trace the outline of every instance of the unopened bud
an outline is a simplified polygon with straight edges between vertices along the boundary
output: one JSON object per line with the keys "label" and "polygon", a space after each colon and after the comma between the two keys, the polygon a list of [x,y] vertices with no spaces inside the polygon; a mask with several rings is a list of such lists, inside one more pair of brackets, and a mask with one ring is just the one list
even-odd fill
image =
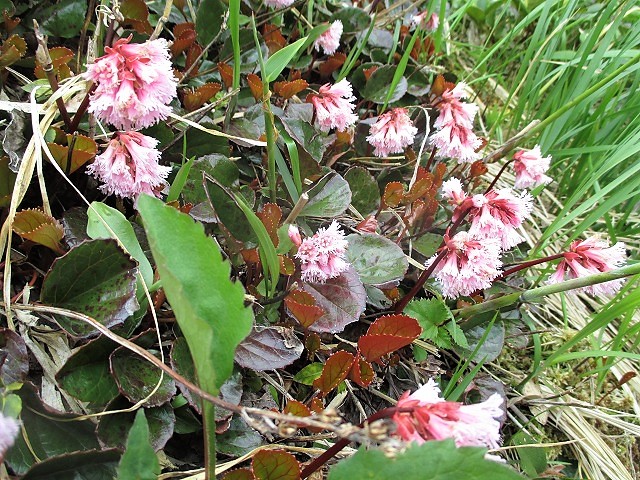
{"label": "unopened bud", "polygon": [[295,246],[299,247],[301,245],[302,241],[302,240],[298,227],[295,225],[291,224],[289,227],[288,232],[289,237]]}

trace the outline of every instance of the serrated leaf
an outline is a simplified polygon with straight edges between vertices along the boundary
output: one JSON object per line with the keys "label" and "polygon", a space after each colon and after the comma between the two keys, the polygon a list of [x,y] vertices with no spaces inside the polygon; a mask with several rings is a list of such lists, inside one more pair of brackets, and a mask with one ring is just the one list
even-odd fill
{"label": "serrated leaf", "polygon": [[302,384],[311,386],[317,378],[319,378],[322,373],[323,368],[323,364],[318,362],[314,362],[302,368],[299,372],[294,375],[293,380],[297,382]]}
{"label": "serrated leaf", "polygon": [[252,95],[256,101],[262,101],[264,95],[263,84],[259,76],[253,73],[247,74],[247,82],[251,91]]}
{"label": "serrated leaf", "polygon": [[369,285],[381,285],[403,279],[408,269],[408,260],[401,248],[395,243],[381,235],[369,233],[348,235],[346,238],[349,243],[346,253],[346,259],[355,269],[363,283]]}
{"label": "serrated leaf", "polygon": [[120,6],[120,12],[124,18],[123,26],[126,27],[131,26],[137,33],[150,35],[153,31],[153,28],[148,20],[149,12],[144,0],[122,0]]}
{"label": "serrated leaf", "polygon": [[207,83],[194,89],[183,89],[181,96],[182,102],[186,110],[189,112],[196,110],[212,99],[222,89],[222,85],[218,83]]}
{"label": "serrated leaf", "polygon": [[359,356],[354,362],[351,370],[349,374],[349,378],[362,387],[365,388],[369,386],[375,377],[375,373],[372,365],[363,358]]}
{"label": "serrated leaf", "polygon": [[118,387],[110,371],[109,364],[109,356],[116,347],[115,343],[104,337],[99,337],[74,351],[56,375],[56,379],[61,387],[72,396],[82,401],[101,406],[106,405],[118,395]]}
{"label": "serrated leaf", "polygon": [[312,415],[311,410],[307,406],[300,402],[296,400],[289,400],[282,413],[303,417],[307,417]]}
{"label": "serrated leaf", "polygon": [[[68,63],[73,59],[75,55],[73,51],[66,47],[57,47],[49,48],[49,52],[54,70],[59,80],[70,77],[71,73]],[[39,79],[44,79],[47,77],[43,67],[36,59],[36,66],[34,70],[35,77]]]}
{"label": "serrated leaf", "polygon": [[28,209],[16,213],[12,227],[13,231],[22,238],[47,247],[61,255],[65,252],[60,243],[64,235],[64,231],[62,225],[54,218],[46,214],[41,209]]}
{"label": "serrated leaf", "polygon": [[138,206],[165,292],[187,341],[195,364],[201,386],[213,394],[217,394],[224,381],[231,375],[236,347],[249,333],[253,322],[253,312],[244,306],[244,292],[241,285],[230,281],[230,265],[224,261],[218,247],[205,235],[202,225],[196,223],[188,216],[170,207],[163,205],[161,201],[143,194],[138,200]]}
{"label": "serrated leaf", "polygon": [[23,383],[29,371],[29,358],[26,345],[22,337],[13,331],[8,329],[2,328],[0,331],[0,386],[6,386],[10,384],[18,382]]}
{"label": "serrated leaf", "polygon": [[242,468],[233,470],[226,473],[222,478],[222,480],[255,480],[255,476],[253,474],[252,470],[248,468]]}
{"label": "serrated leaf", "polygon": [[288,294],[284,301],[288,310],[295,319],[306,328],[308,328],[316,321],[323,316],[325,312],[321,307],[317,306],[314,297],[310,294],[302,290],[294,290]]}
{"label": "serrated leaf", "polygon": [[[153,282],[153,270],[149,261],[145,255],[136,236],[132,225],[121,212],[100,202],[92,202],[87,211],[88,222],[87,223],[87,234],[93,239],[105,239],[117,237],[130,254],[138,263],[141,275],[149,288]],[[106,227],[102,221],[106,222]]]}
{"label": "serrated leaf", "polygon": [[358,341],[358,346],[360,351],[366,360],[372,362],[387,354],[395,351],[408,345],[414,340],[420,336],[421,330],[420,326],[414,318],[404,315],[386,315],[379,318],[371,324],[366,334],[360,337]]}
{"label": "serrated leaf", "polygon": [[423,333],[422,338],[427,339],[432,337],[426,332],[432,332],[433,328],[442,326],[448,321],[454,319],[453,314],[443,300],[438,298],[425,299],[415,300],[409,303],[405,308],[404,313],[416,319],[420,324],[423,329]]}
{"label": "serrated leaf", "polygon": [[291,364],[300,357],[304,349],[302,342],[295,335],[294,329],[276,326],[267,327],[255,326],[249,335],[238,346],[235,357],[237,363],[243,367],[258,371],[274,370]]}
{"label": "serrated leaf", "polygon": [[[93,240],[76,246],[53,263],[43,282],[40,300],[45,304],[63,308],[88,315],[109,328],[122,323],[139,308],[135,295],[137,266],[135,262],[120,249],[114,240]],[[83,322],[55,314],[56,321],[71,335],[81,337],[98,334],[94,328]]]}
{"label": "serrated leaf", "polygon": [[468,348],[468,343],[463,331],[462,330],[455,320],[452,319],[444,325],[451,336],[453,342],[457,345],[464,348]]}
{"label": "serrated leaf", "polygon": [[325,218],[332,218],[346,211],[351,201],[351,191],[348,183],[338,173],[332,172],[323,177],[311,188],[306,192],[310,199],[300,213],[300,216],[311,216]]}
{"label": "serrated leaf", "polygon": [[382,198],[385,206],[392,207],[397,207],[404,198],[404,186],[399,182],[395,181],[393,182],[389,182],[385,187],[384,193]]}
{"label": "serrated leaf", "polygon": [[160,473],[160,466],[154,450],[150,444],[149,426],[143,408],[137,410],[134,421],[127,438],[126,447],[119,464],[118,469],[118,479],[155,480]]}
{"label": "serrated leaf", "polygon": [[293,455],[283,450],[260,450],[253,456],[252,463],[252,470],[257,480],[296,480],[300,479],[300,465]]}
{"label": "serrated leaf", "polygon": [[325,395],[338,386],[343,381],[347,378],[355,359],[354,355],[345,351],[338,351],[330,356],[325,363],[320,377],[313,382],[313,386],[321,391],[322,394]]}
{"label": "serrated leaf", "polygon": [[296,79],[298,80],[290,81],[276,82],[273,86],[274,94],[283,98],[288,99],[308,88],[308,84],[306,80],[302,79]]}
{"label": "serrated leaf", "polygon": [[328,480],[352,480],[356,478],[365,478],[369,480],[388,480],[394,478],[401,478],[405,480],[484,480],[488,479],[497,480],[523,480],[521,476],[507,467],[497,462],[484,459],[486,449],[474,447],[456,447],[452,439],[442,441],[429,441],[420,446],[415,443],[410,444],[408,449],[392,458],[388,458],[380,449],[361,449],[353,456],[340,462],[330,470]]}
{"label": "serrated leaf", "polygon": [[96,156],[98,148],[96,143],[92,138],[77,134],[75,135],[67,135],[66,144],[60,144],[47,141],[47,145],[53,157],[61,168],[69,173],[73,173]]}
{"label": "serrated leaf", "polygon": [[316,305],[323,309],[326,313],[312,324],[309,329],[315,332],[322,332],[337,333],[343,331],[346,325],[357,321],[364,311],[366,306],[366,292],[364,286],[352,266],[350,267],[338,277],[329,280],[323,284],[317,283],[303,283],[303,289],[314,297],[316,301]]}

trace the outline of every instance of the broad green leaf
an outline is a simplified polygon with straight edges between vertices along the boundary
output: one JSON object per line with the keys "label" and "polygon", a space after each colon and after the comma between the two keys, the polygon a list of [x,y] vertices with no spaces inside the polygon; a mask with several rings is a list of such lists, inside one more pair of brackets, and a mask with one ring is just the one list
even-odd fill
{"label": "broad green leaf", "polygon": [[379,68],[373,72],[367,81],[364,88],[361,93],[364,98],[378,104],[393,103],[401,99],[407,91],[408,85],[407,79],[403,76],[400,77],[395,88],[389,97],[387,93],[394,78],[396,70],[395,66],[386,65]]}
{"label": "broad green leaf", "polygon": [[252,451],[264,443],[262,436],[255,430],[246,424],[244,420],[238,416],[234,416],[231,421],[229,429],[222,434],[217,436],[217,449],[219,453],[239,457]]}
{"label": "broad green leaf", "polygon": [[375,449],[367,450],[362,448],[353,456],[340,462],[330,470],[328,480],[351,480],[355,479],[384,480],[399,478],[406,480],[522,480],[521,476],[504,465],[484,458],[487,449],[474,447],[456,447],[452,439],[442,441],[429,441],[419,446],[412,442],[407,450],[392,458],[388,458],[381,450]]}
{"label": "broad green leaf", "polygon": [[378,234],[362,233],[364,234],[353,234],[346,237],[349,243],[346,253],[346,260],[352,264],[364,284],[375,285],[381,285],[402,279],[407,271],[408,267],[408,260],[402,250],[397,244]]}
{"label": "broad green leaf", "polygon": [[196,158],[186,174],[186,179],[181,191],[185,201],[196,204],[207,200],[205,189],[203,182],[203,172],[205,172],[222,184],[227,187],[231,186],[239,179],[239,172],[237,166],[225,156],[220,154],[210,154]]}
{"label": "broad green leaf", "polygon": [[88,5],[85,0],[62,0],[38,13],[38,18],[43,19],[41,26],[44,33],[54,36],[66,38],[70,38],[79,34],[85,19]]}
{"label": "broad green leaf", "polygon": [[435,254],[442,243],[442,235],[435,234],[431,233],[427,233],[412,241],[412,247],[418,252],[428,258]]}
{"label": "broad green leaf", "polygon": [[137,411],[134,422],[128,434],[125,451],[121,458],[118,470],[118,479],[155,480],[160,473],[160,466],[154,450],[150,444],[149,426],[143,408]]}
{"label": "broad green leaf", "polygon": [[299,39],[295,42],[279,50],[269,57],[265,63],[265,72],[263,72],[263,78],[269,83],[274,81],[303,46],[307,40],[307,36]]}
{"label": "broad green leaf", "polygon": [[[464,333],[468,342],[467,346],[460,345],[460,347],[456,347],[456,351],[464,358],[468,358],[475,363],[482,362],[486,363],[491,362],[497,358],[500,354],[504,345],[505,335],[505,329],[503,321],[497,321],[493,324],[477,326],[466,331]],[[490,329],[487,333],[488,327]]]}
{"label": "broad green leaf", "polygon": [[372,175],[363,167],[353,167],[346,172],[344,179],[348,182],[352,195],[351,203],[356,210],[361,214],[365,216],[370,213],[376,211],[380,203],[380,192],[376,181]]}
{"label": "broad green leaf", "polygon": [[321,376],[323,368],[323,364],[318,362],[314,362],[302,368],[299,372],[294,375],[293,380],[300,383],[311,386],[315,380]]}
{"label": "broad green leaf", "polygon": [[111,480],[115,478],[116,473],[117,463],[120,457],[120,451],[113,449],[101,451],[97,450],[79,451],[48,458],[46,458],[36,464],[21,478],[24,480]]}
{"label": "broad green leaf", "polygon": [[346,211],[351,202],[352,195],[348,184],[338,173],[332,172],[326,175],[322,178],[312,187],[306,192],[309,196],[309,200],[300,213],[300,216],[312,216],[326,218],[332,218]]}
{"label": "broad green leaf", "polygon": [[[122,244],[133,258],[138,262],[141,275],[148,287],[152,286],[153,280],[153,270],[139,243],[131,224],[121,212],[100,202],[92,202],[87,211],[88,220],[87,227],[87,234],[93,239],[100,239],[117,238]],[[103,220],[109,226],[110,232],[104,224]]]}
{"label": "broad green leaf", "polygon": [[138,206],[166,295],[173,309],[178,323],[189,345],[201,386],[213,394],[217,394],[220,387],[232,373],[235,348],[250,332],[253,321],[252,311],[244,306],[244,292],[241,285],[230,280],[230,265],[222,259],[220,251],[214,242],[205,235],[202,225],[196,223],[188,216],[152,197],[144,195],[138,199]]}
{"label": "broad green leaf", "polygon": [[[139,306],[135,296],[137,267],[134,261],[119,248],[115,240],[95,240],[83,243],[72,249],[66,254],[55,261],[44,279],[40,300],[46,304],[67,309],[88,315],[109,328],[120,324],[137,310]],[[97,333],[94,328],[80,321],[57,315],[55,320],[69,333],[74,336],[83,337]]]}
{"label": "broad green leaf", "polygon": [[109,368],[109,356],[118,345],[105,337],[100,337],[75,350],[55,376],[58,383],[67,393],[82,401],[101,406],[106,405],[118,395],[118,388]]}
{"label": "broad green leaf", "polygon": [[208,45],[219,33],[223,24],[225,15],[227,8],[225,4],[219,0],[202,0],[199,4],[196,17],[196,23],[195,28],[197,35],[198,42],[203,46]]}
{"label": "broad green leaf", "polygon": [[293,455],[283,450],[261,450],[254,455],[252,461],[252,470],[257,480],[300,480],[300,465]]}

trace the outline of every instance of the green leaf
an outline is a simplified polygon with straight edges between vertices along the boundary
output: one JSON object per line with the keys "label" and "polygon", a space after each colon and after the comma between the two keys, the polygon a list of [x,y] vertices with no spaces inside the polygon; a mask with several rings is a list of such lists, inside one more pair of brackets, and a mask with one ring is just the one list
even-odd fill
{"label": "green leaf", "polygon": [[446,321],[454,318],[452,313],[444,301],[439,298],[431,298],[429,299],[415,300],[409,303],[405,309],[404,313],[416,319],[421,325],[424,328],[432,326],[442,326]]}
{"label": "green leaf", "polygon": [[220,32],[224,19],[227,8],[223,2],[219,0],[202,0],[199,4],[197,11],[195,28],[198,41],[202,46],[208,45]]}
{"label": "green leaf", "polygon": [[328,480],[351,480],[355,479],[384,480],[399,478],[406,480],[483,480],[487,479],[498,480],[518,480],[524,478],[503,465],[494,461],[484,459],[486,448],[466,447],[457,448],[452,439],[443,441],[429,441],[420,446],[412,443],[407,450],[391,459],[378,449],[365,450],[361,449],[353,456],[340,462],[330,470]]}
{"label": "green leaf", "polygon": [[137,411],[134,422],[129,432],[127,440],[125,452],[122,456],[118,469],[118,479],[145,480],[155,480],[160,473],[160,466],[154,450],[150,444],[148,423],[145,416],[144,409],[141,408]]}
{"label": "green leaf", "polygon": [[431,233],[427,233],[412,241],[412,247],[418,252],[428,258],[435,254],[442,243],[442,235],[435,234]]}
{"label": "green leaf", "polygon": [[408,268],[408,261],[402,250],[397,244],[378,234],[362,233],[364,234],[353,234],[346,237],[349,243],[346,253],[346,260],[352,264],[364,284],[379,285],[402,279]]}
{"label": "green leaf", "polygon": [[293,377],[294,381],[307,385],[311,386],[316,379],[319,378],[322,373],[323,368],[323,364],[319,362],[315,362],[308,365],[303,368],[297,373]]}
{"label": "green leaf", "polygon": [[310,216],[326,218],[332,218],[346,211],[351,202],[351,191],[347,182],[338,173],[332,172],[323,177],[311,188],[306,192],[309,196],[309,200],[300,213],[300,216]]}
{"label": "green leaf", "polygon": [[376,211],[380,203],[380,192],[376,181],[372,175],[363,167],[353,167],[346,172],[344,179],[348,182],[352,195],[351,203],[356,210],[361,214],[365,216],[370,213]]}
{"label": "green leaf", "polygon": [[[122,323],[139,308],[135,295],[137,266],[134,261],[119,248],[115,240],[93,240],[79,245],[55,261],[44,279],[40,300],[46,304],[67,309],[88,315],[109,328]],[[72,336],[84,337],[97,333],[94,328],[82,322],[55,314],[56,321]]]}
{"label": "green leaf", "polygon": [[67,38],[72,38],[78,34],[84,22],[87,10],[87,2],[84,0],[63,0],[42,11],[38,14],[38,18],[43,19],[41,26],[44,33],[49,35]]}
{"label": "green leaf", "polygon": [[239,172],[237,166],[225,156],[220,154],[208,154],[200,157],[194,160],[192,166],[187,173],[185,183],[182,189],[183,198],[187,202],[197,204],[207,200],[205,189],[203,182],[203,172],[205,172],[222,184],[227,187],[231,186],[239,179]]}
{"label": "green leaf", "polygon": [[279,50],[268,58],[265,64],[265,70],[263,73],[263,78],[269,83],[275,80],[303,46],[307,40],[307,36],[299,39],[295,42]]}
{"label": "green leaf", "polygon": [[283,450],[262,450],[255,453],[252,462],[252,470],[257,480],[300,480],[300,465],[293,455]]}
{"label": "green leaf", "polygon": [[379,68],[372,73],[361,92],[364,98],[378,104],[393,103],[401,99],[407,91],[408,85],[407,79],[403,76],[398,80],[392,94],[388,95],[387,93],[394,78],[397,67],[386,65]]}
{"label": "green leaf", "polygon": [[461,346],[455,349],[463,358],[468,358],[475,363],[483,361],[486,363],[494,361],[500,354],[504,345],[505,335],[505,329],[503,321],[497,321],[493,324],[477,326],[464,332],[468,342],[468,346]]}
{"label": "green leaf", "polygon": [[183,189],[187,179],[192,166],[194,162],[195,158],[191,158],[185,163],[181,167],[177,173],[170,187],[169,192],[167,196],[167,203],[172,202],[178,200],[179,196]]}
{"label": "green leaf", "polygon": [[47,458],[33,466],[22,478],[24,480],[111,480],[115,478],[118,459],[120,458],[120,452],[115,449],[101,451],[95,450],[73,452],[68,454]]}
{"label": "green leaf", "polygon": [[242,285],[230,281],[230,265],[223,260],[220,251],[214,242],[205,235],[202,225],[196,223],[187,215],[165,205],[159,200],[143,194],[138,201],[138,205],[167,298],[172,307],[179,325],[189,345],[201,386],[213,394],[217,394],[220,387],[232,372],[235,348],[249,334],[253,321],[252,311],[244,306],[244,291]]}
{"label": "green leaf", "polygon": [[[92,202],[87,211],[88,220],[87,227],[87,234],[93,239],[102,239],[117,238],[127,251],[138,263],[141,275],[148,287],[152,286],[153,280],[153,270],[139,243],[131,224],[121,212],[100,202]],[[107,226],[102,221],[106,222]]]}
{"label": "green leaf", "polygon": [[79,400],[101,406],[106,405],[118,395],[118,388],[109,368],[109,356],[116,347],[115,343],[104,337],[100,337],[74,351],[56,375],[56,379],[61,387],[68,393]]}
{"label": "green leaf", "polygon": [[217,448],[219,453],[238,457],[250,452],[264,443],[261,435],[255,430],[248,426],[244,420],[238,416],[234,416],[231,421],[229,429],[222,434],[217,436]]}

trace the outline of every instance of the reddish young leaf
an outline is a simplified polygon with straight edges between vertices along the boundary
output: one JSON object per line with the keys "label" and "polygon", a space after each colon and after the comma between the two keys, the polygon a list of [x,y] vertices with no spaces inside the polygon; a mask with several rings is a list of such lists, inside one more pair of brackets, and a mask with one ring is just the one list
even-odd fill
{"label": "reddish young leaf", "polygon": [[369,328],[367,334],[361,337],[358,342],[358,346],[364,358],[370,362],[374,361],[385,355],[408,345],[421,334],[421,328],[418,322],[414,319],[405,315],[389,315],[378,318]]}
{"label": "reddish young leaf", "polygon": [[[204,49],[199,44],[195,42],[188,48],[185,60],[185,71],[191,68],[195,63],[198,58]],[[200,66],[196,65],[190,70],[189,77],[194,77],[198,74]]]}
{"label": "reddish young leaf", "polygon": [[194,24],[189,22],[178,24],[173,28],[174,36],[174,41],[170,48],[172,56],[175,57],[193,45],[196,39],[196,34]]}
{"label": "reddish young leaf", "polygon": [[278,256],[280,264],[280,273],[283,275],[293,275],[295,272],[295,265],[292,259],[285,255],[279,254]]}
{"label": "reddish young leaf", "polygon": [[95,157],[98,149],[96,142],[91,138],[78,134],[76,135],[66,135],[66,138],[62,140],[62,144],[50,142],[46,142],[52,155],[61,168],[71,174]]}
{"label": "reddish young leaf", "polygon": [[39,209],[27,209],[16,213],[12,227],[13,231],[22,238],[47,247],[60,254],[64,254],[65,252],[60,243],[64,235],[64,231],[62,225],[54,218],[48,215]]}
{"label": "reddish young leaf", "polygon": [[292,316],[306,328],[308,328],[317,320],[324,315],[325,310],[316,305],[316,299],[310,294],[301,290],[293,290],[285,299],[285,304]]}
{"label": "reddish young leaf", "polygon": [[277,247],[279,242],[277,231],[280,222],[282,218],[282,209],[277,205],[272,203],[268,203],[263,206],[261,211],[256,214],[258,216],[265,227],[275,247]]}
{"label": "reddish young leaf", "polygon": [[22,20],[18,17],[11,17],[7,10],[3,10],[2,13],[3,18],[4,26],[7,32],[10,33],[14,30],[21,21]]}
{"label": "reddish young leaf", "polygon": [[120,13],[123,15],[124,19],[123,25],[125,28],[131,26],[137,33],[150,35],[153,31],[153,28],[148,20],[149,11],[144,0],[122,0],[120,6]]}
{"label": "reddish young leaf", "polygon": [[207,83],[192,90],[188,88],[181,90],[182,102],[186,110],[190,112],[196,110],[202,106],[218,93],[222,87],[220,83]]}
{"label": "reddish young leaf", "polygon": [[442,75],[437,75],[431,87],[431,94],[438,96],[442,95],[442,93],[444,93],[446,87],[446,83],[447,83]]}
{"label": "reddish young leaf", "polygon": [[259,76],[252,73],[247,75],[247,82],[249,86],[251,92],[256,101],[262,101],[264,94],[263,88],[263,84]]}
{"label": "reddish young leaf", "polygon": [[403,199],[404,195],[404,186],[399,182],[395,181],[389,183],[385,186],[385,190],[382,199],[385,205],[389,207],[397,207]]}
{"label": "reddish young leaf", "polygon": [[287,41],[282,34],[278,26],[271,24],[265,24],[262,35],[269,50],[269,53],[272,54],[281,49],[287,44]]}
{"label": "reddish young leaf", "polygon": [[341,52],[337,52],[331,56],[324,62],[319,66],[319,72],[322,78],[329,77],[329,76],[343,65],[346,60],[346,54]]}
{"label": "reddish young leaf", "polygon": [[231,88],[233,83],[233,68],[225,62],[219,62],[217,65],[222,80],[226,89]]}
{"label": "reddish young leaf", "polygon": [[321,376],[313,382],[313,386],[321,391],[322,394],[325,395],[338,386],[343,381],[346,379],[350,371],[354,361],[354,355],[345,351],[338,351],[329,357],[324,366]]}
{"label": "reddish young leaf", "polygon": [[320,349],[321,345],[321,339],[319,335],[315,333],[309,333],[305,339],[305,348],[311,356]]}
{"label": "reddish young leaf", "polygon": [[[54,47],[49,49],[50,56],[52,60],[52,64],[55,72],[59,80],[70,77],[71,73],[68,63],[76,55],[69,48],[63,47]],[[36,61],[36,66],[33,74],[39,79],[43,79],[47,77],[44,71],[43,66]]]}
{"label": "reddish young leaf", "polygon": [[371,76],[379,67],[378,65],[371,66],[373,67],[363,69],[363,73],[365,77],[366,80],[368,81]]}
{"label": "reddish young leaf", "polygon": [[359,385],[365,388],[369,386],[375,377],[375,374],[372,365],[359,355],[357,359],[353,364],[353,366],[349,374],[349,378]]}
{"label": "reddish young leaf", "polygon": [[300,477],[300,464],[293,455],[283,450],[261,450],[256,453],[252,460],[252,468],[254,475],[257,480],[298,480]]}
{"label": "reddish young leaf", "polygon": [[409,191],[403,198],[404,203],[410,203],[420,198],[426,194],[430,189],[433,183],[433,179],[428,177],[417,180]]}
{"label": "reddish young leaf", "polygon": [[302,417],[307,417],[312,415],[310,408],[300,402],[296,400],[290,400],[284,408],[283,413],[297,416]]}
{"label": "reddish young leaf", "polygon": [[323,402],[320,398],[315,397],[311,400],[310,404],[310,408],[312,412],[316,414],[320,414],[324,409],[325,408]]}
{"label": "reddish young leaf", "polygon": [[484,175],[488,170],[485,164],[480,160],[478,160],[471,164],[470,173],[471,177],[475,178]]}
{"label": "reddish young leaf", "polygon": [[247,468],[240,468],[242,469],[237,469],[226,473],[222,478],[222,480],[256,480],[256,478],[251,470]]}
{"label": "reddish young leaf", "polygon": [[290,99],[290,98],[308,88],[308,84],[306,80],[302,79],[298,79],[293,81],[288,81],[276,82],[273,86],[275,94],[285,99]]}
{"label": "reddish young leaf", "polygon": [[244,249],[239,252],[242,256],[245,263],[250,264],[258,264],[260,261],[258,250],[257,248],[252,248],[254,249]]}

